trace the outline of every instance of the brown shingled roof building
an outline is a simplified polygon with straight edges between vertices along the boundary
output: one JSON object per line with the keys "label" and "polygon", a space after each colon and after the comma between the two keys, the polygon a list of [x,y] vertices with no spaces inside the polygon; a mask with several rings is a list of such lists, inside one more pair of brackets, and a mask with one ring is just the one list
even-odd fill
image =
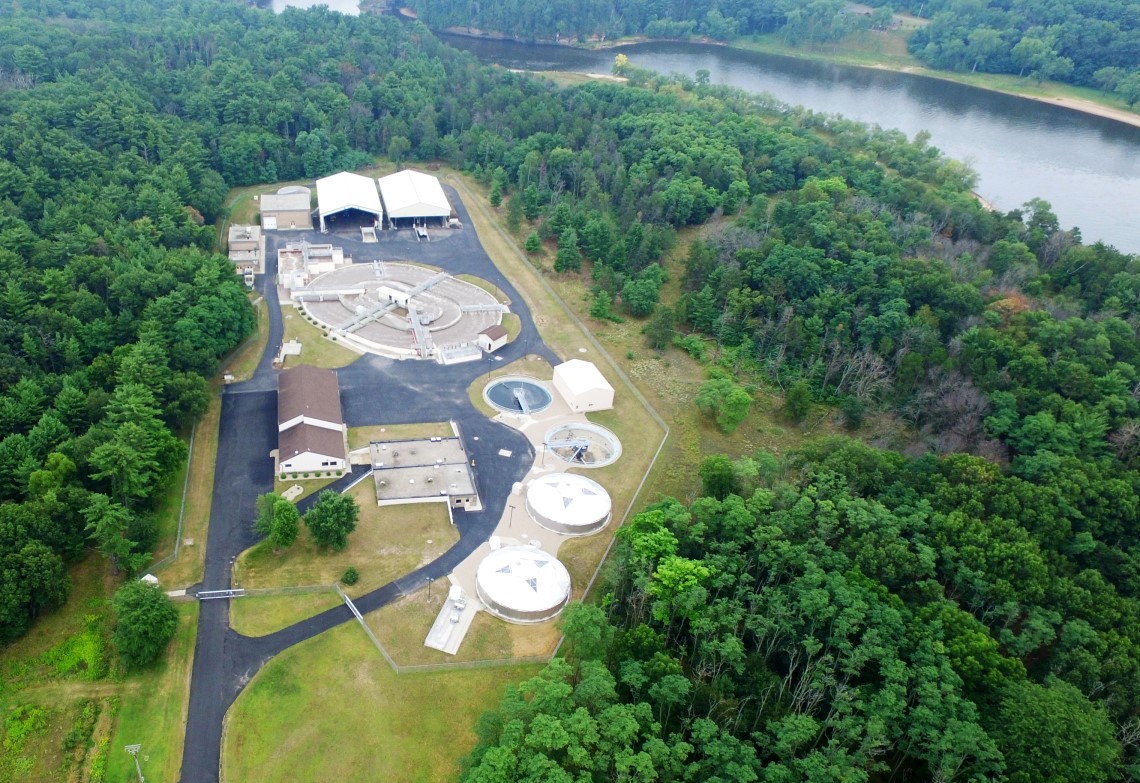
{"label": "brown shingled roof building", "polygon": [[339,385],[335,372],[307,365],[301,365],[281,372],[278,379],[278,420],[279,432],[278,473],[302,477],[339,472],[347,468],[346,431],[339,396]]}
{"label": "brown shingled roof building", "polygon": [[344,425],[339,393],[339,385],[335,371],[323,369],[308,365],[300,365],[280,372],[278,380],[278,414],[279,432],[296,424],[305,423],[340,429]]}

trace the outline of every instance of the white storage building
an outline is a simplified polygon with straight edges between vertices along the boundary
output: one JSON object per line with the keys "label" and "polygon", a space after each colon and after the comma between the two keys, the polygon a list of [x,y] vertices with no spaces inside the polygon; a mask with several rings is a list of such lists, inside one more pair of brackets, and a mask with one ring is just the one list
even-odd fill
{"label": "white storage building", "polygon": [[442,224],[451,216],[451,207],[437,178],[433,176],[412,170],[405,170],[378,179],[379,189],[390,226],[398,225],[397,221],[423,224],[426,219],[439,219]]}
{"label": "white storage building", "polygon": [[556,473],[540,477],[531,482],[527,490],[526,499],[527,511],[540,526],[557,533],[570,536],[589,535],[602,529],[611,519],[611,500],[606,490],[599,484],[581,475],[565,473]]}
{"label": "white storage building", "polygon": [[569,600],[571,593],[570,577],[565,567],[552,555],[532,546],[511,546],[492,551],[479,565],[476,576],[476,586],[479,599],[490,612],[507,621],[521,624],[538,623],[557,616]]}
{"label": "white storage building", "polygon": [[[383,210],[375,183],[371,178],[349,172],[340,173],[316,180],[318,206],[321,232],[328,232],[328,221],[336,216],[351,218],[353,212],[364,214],[365,218],[372,221],[372,225],[378,225],[383,219]],[[353,224],[353,231],[360,225],[359,217]]]}
{"label": "white storage building", "polygon": [[593,363],[578,359],[573,359],[555,367],[553,373],[553,384],[573,412],[580,412],[607,410],[613,408],[614,389]]}

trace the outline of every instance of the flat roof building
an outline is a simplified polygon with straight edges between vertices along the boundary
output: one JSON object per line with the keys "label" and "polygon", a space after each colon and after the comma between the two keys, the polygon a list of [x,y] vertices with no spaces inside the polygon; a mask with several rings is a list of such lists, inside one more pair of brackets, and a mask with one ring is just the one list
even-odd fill
{"label": "flat roof building", "polygon": [[349,172],[341,172],[316,181],[317,197],[321,232],[327,232],[330,221],[336,218],[352,221],[355,214],[354,230],[359,227],[361,218],[371,221],[371,225],[378,225],[383,217],[383,210],[375,181],[371,178]]}
{"label": "flat roof building", "polygon": [[248,273],[259,274],[264,271],[263,259],[264,247],[261,228],[255,225],[234,225],[229,226],[227,248],[229,259],[234,263],[236,271],[241,274]]}
{"label": "flat roof building", "polygon": [[311,189],[301,186],[287,186],[280,189],[274,194],[265,194],[260,196],[259,203],[262,228],[266,230],[308,230],[312,228],[311,215]]}
{"label": "flat roof building", "polygon": [[416,221],[428,218],[438,218],[444,221],[451,216],[451,208],[437,177],[408,169],[377,179],[389,224],[399,220],[406,221]]}
{"label": "flat roof building", "polygon": [[448,502],[452,508],[477,509],[479,505],[477,489],[469,458],[458,436],[371,442],[370,451],[378,505],[388,505],[423,502]]}

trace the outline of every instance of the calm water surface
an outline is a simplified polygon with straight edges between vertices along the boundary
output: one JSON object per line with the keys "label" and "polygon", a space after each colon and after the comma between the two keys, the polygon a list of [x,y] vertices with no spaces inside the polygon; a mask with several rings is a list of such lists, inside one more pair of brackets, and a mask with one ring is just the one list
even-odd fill
{"label": "calm water surface", "polygon": [[[488,63],[528,70],[560,70],[583,73],[609,73],[616,53],[624,53],[638,66],[661,72],[694,75],[699,69],[709,70],[711,81],[756,93],[767,93],[784,102],[904,131],[910,138],[923,129],[931,134],[931,143],[952,157],[968,162],[979,174],[978,192],[1002,211],[1012,209],[1037,196],[1049,200],[1064,227],[1079,227],[1086,242],[1102,240],[1127,252],[1140,253],[1140,129],[1055,106],[929,78],[865,68],[834,65],[697,44],[642,44],[595,52],[559,47],[441,35],[442,39]],[[358,13],[356,0],[272,0],[274,10],[323,4],[345,13]]]}
{"label": "calm water surface", "polygon": [[1001,210],[1011,210],[1037,195],[1049,201],[1065,227],[1079,226],[1086,243],[1101,239],[1128,252],[1140,252],[1140,129],[1059,107],[938,80],[872,69],[833,65],[696,44],[644,44],[597,52],[441,35],[449,44],[469,51],[479,59],[512,68],[609,73],[615,54],[624,52],[635,65],[666,73],[679,72],[692,76],[700,69],[708,70],[714,83],[730,85],[755,93],[767,93],[784,102],[904,131],[911,137],[922,129],[931,133],[931,143],[949,155],[967,162],[979,173],[978,192]]}

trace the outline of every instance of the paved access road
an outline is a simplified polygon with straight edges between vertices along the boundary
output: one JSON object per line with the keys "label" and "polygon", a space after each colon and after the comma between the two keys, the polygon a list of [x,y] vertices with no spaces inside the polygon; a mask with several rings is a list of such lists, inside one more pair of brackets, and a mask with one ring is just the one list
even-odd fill
{"label": "paved access road", "polygon": [[[354,601],[362,613],[372,611],[445,575],[490,537],[499,521],[514,483],[522,479],[533,463],[535,452],[524,436],[475,410],[466,391],[479,376],[522,356],[526,349],[557,364],[560,360],[542,341],[523,300],[482,249],[462,201],[451,187],[444,187],[466,228],[445,232],[434,242],[417,241],[410,230],[385,234],[377,244],[364,244],[355,236],[322,235],[314,232],[272,232],[266,235],[266,273],[258,285],[270,308],[269,341],[252,380],[227,386],[223,395],[218,449],[204,578],[196,590],[230,589],[233,559],[260,539],[252,527],[257,496],[273,490],[273,465],[268,453],[276,447],[276,374],[271,363],[282,341],[283,328],[276,286],[276,251],[284,242],[299,239],[339,245],[358,263],[399,259],[435,265],[453,274],[472,274],[494,283],[512,299],[511,309],[523,322],[520,337],[497,354],[501,361],[481,361],[445,367],[430,362],[393,360],[369,355],[338,371],[343,409],[349,427],[452,419],[458,423],[467,451],[473,459],[483,511],[454,513],[461,539],[438,559]],[[273,655],[353,618],[347,607],[337,607],[265,637],[248,638],[229,628],[229,599],[201,601],[181,777],[182,783],[213,783],[219,780],[224,715],[251,678]],[[343,489],[367,470],[360,467],[331,486]],[[500,448],[512,452],[510,457],[499,456]],[[314,500],[300,503],[302,512]]]}

